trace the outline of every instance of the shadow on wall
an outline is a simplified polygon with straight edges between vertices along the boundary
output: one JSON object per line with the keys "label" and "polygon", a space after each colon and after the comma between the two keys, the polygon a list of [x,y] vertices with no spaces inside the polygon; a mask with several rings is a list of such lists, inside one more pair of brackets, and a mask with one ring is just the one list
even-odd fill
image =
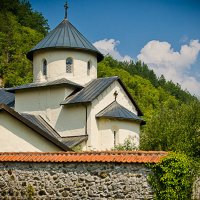
{"label": "shadow on wall", "polygon": [[70,134],[74,134],[78,133],[83,135],[85,132],[86,113],[86,110],[84,106],[79,105],[76,105],[72,106],[63,106],[57,119],[57,121],[55,125],[55,129],[59,132],[64,132],[65,135]]}

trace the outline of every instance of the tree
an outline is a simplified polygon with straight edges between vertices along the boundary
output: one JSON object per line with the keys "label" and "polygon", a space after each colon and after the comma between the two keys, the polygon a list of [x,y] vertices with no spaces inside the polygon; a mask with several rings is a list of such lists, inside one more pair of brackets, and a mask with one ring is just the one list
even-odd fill
{"label": "tree", "polygon": [[40,19],[39,15],[32,11],[31,7],[28,1],[24,1],[14,0],[12,2],[9,0],[2,0],[0,3],[0,78],[3,79],[3,87],[9,87],[24,84],[32,81],[32,65],[30,61],[26,57],[26,53],[36,44],[43,38],[45,33],[47,29],[43,25],[44,19],[43,17]]}
{"label": "tree", "polygon": [[188,200],[192,198],[192,188],[195,175],[194,168],[192,161],[192,160],[183,154],[179,154],[171,153],[170,154],[158,163],[157,164],[151,165],[151,167],[153,174],[150,174],[149,179],[149,181],[152,186],[154,190],[154,199],[157,200]]}
{"label": "tree", "polygon": [[17,21],[14,16],[9,13],[4,17],[9,25],[4,28],[4,32],[0,32],[0,76],[3,80],[4,86],[9,87],[26,83],[31,82],[32,78],[32,65],[30,61],[26,58],[26,54],[32,47],[35,43],[39,42],[42,38],[42,34],[28,27],[21,26]]}
{"label": "tree", "polygon": [[44,35],[48,33],[49,27],[47,20],[42,16],[42,14],[36,11],[33,11],[30,3],[26,0],[1,0],[0,3],[0,12],[5,14],[10,13],[16,17],[18,23],[19,23],[23,26],[28,27],[37,31],[43,34]]}
{"label": "tree", "polygon": [[148,123],[144,129],[141,136],[141,149],[148,150],[156,150],[173,151],[182,152],[192,157],[196,158],[200,158],[200,101],[195,101],[187,105],[185,104],[177,105],[170,110],[168,106],[163,106],[156,115],[152,116]]}

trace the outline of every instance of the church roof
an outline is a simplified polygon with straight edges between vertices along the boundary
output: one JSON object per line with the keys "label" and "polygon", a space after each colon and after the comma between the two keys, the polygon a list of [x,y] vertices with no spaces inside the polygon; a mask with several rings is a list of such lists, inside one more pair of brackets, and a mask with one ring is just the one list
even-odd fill
{"label": "church roof", "polygon": [[28,127],[36,132],[45,138],[53,143],[57,146],[66,151],[67,150],[71,150],[66,144],[62,142],[62,140],[57,137],[55,131],[46,123],[45,125],[45,122],[41,117],[28,114],[22,114],[17,112],[11,108],[4,104],[0,104],[0,108],[1,112],[2,110],[8,113],[14,117],[16,119],[20,121]]}
{"label": "church roof", "polygon": [[117,119],[126,120],[136,121],[140,123],[144,123],[144,121],[139,117],[135,114],[127,109],[121,105],[116,101],[114,101],[110,104],[96,115],[97,118],[113,118]]}
{"label": "church roof", "polygon": [[13,92],[15,92],[17,90],[21,90],[33,88],[49,87],[51,86],[53,87],[61,85],[65,85],[70,86],[76,88],[83,88],[82,86],[78,84],[64,78],[56,80],[53,81],[49,81],[40,83],[31,83],[23,85],[10,88],[6,88],[6,91]]}
{"label": "church roof", "polygon": [[88,137],[88,135],[80,135],[78,136],[72,136],[62,137],[62,141],[70,148],[72,148],[80,144],[85,141],[87,141]]}
{"label": "church roof", "polygon": [[77,93],[75,95],[71,96],[61,103],[63,105],[68,104],[83,103],[87,103],[91,102],[97,97],[109,86],[116,80],[119,78],[115,76],[116,77],[101,78],[95,79],[88,84],[87,86]]}
{"label": "church roof", "polygon": [[68,150],[88,139],[88,136],[86,135],[75,136],[61,137],[57,132],[57,131],[52,128],[41,116],[37,115],[33,115],[25,113],[20,113],[21,115],[22,116],[42,130],[45,131],[46,134],[50,134],[53,138],[54,137],[68,148]]}
{"label": "church roof", "polygon": [[34,47],[28,52],[27,57],[28,59],[32,60],[33,58],[33,52],[43,49],[50,49],[54,48],[65,49],[70,49],[83,50],[89,52],[95,53],[97,56],[97,60],[100,61],[103,59],[103,55],[83,36],[68,20],[69,19],[65,19],[54,29],[42,40]]}
{"label": "church roof", "polygon": [[58,133],[45,121],[42,117],[38,115],[34,115],[26,113],[20,113],[21,116],[25,118],[30,122],[37,126],[37,127],[41,129],[52,136],[56,138],[59,138],[60,137]]}
{"label": "church roof", "polygon": [[5,104],[10,107],[13,107],[15,104],[15,95],[11,93],[5,91],[5,89],[0,89],[0,104]]}
{"label": "church roof", "polygon": [[92,80],[86,87],[76,93],[69,96],[61,103],[61,105],[65,105],[83,103],[89,103],[93,101],[95,99],[106,89],[115,81],[118,81],[131,101],[136,108],[137,111],[139,116],[142,116],[143,114],[139,107],[126,88],[122,82],[119,77],[115,76],[112,77],[100,78]]}
{"label": "church roof", "polygon": [[66,151],[67,150],[72,150],[70,149],[88,139],[88,136],[86,135],[74,136],[73,138],[72,136],[66,137],[61,137],[57,132],[57,131],[52,128],[51,125],[46,122],[42,117],[38,115],[34,115],[26,113],[21,113],[17,112],[11,108],[4,104],[0,104],[0,110],[4,110],[18,120],[25,124],[25,125],[41,135],[53,143],[58,146],[62,149]]}

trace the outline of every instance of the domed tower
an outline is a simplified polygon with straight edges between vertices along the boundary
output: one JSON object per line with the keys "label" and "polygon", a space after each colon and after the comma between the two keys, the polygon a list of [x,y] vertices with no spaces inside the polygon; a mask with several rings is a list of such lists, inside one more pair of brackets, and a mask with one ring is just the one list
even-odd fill
{"label": "domed tower", "polygon": [[66,2],[65,6],[65,17],[63,21],[53,30],[41,41],[33,48],[27,53],[27,58],[33,62],[33,82],[37,83],[58,80],[62,78],[65,78],[81,85],[84,85],[92,80],[97,78],[97,63],[103,59],[103,55],[77,30],[69,21],[67,17],[67,12],[68,6]]}

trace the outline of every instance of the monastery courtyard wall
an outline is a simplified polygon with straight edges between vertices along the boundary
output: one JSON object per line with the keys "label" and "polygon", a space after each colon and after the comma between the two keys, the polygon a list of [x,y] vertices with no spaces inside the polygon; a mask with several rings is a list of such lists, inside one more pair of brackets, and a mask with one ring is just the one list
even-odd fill
{"label": "monastery courtyard wall", "polygon": [[76,200],[85,199],[125,199],[152,199],[152,190],[147,181],[147,177],[150,171],[144,164],[131,164],[123,163],[119,164],[115,163],[13,163],[5,162],[0,164],[0,199],[10,199],[14,200],[21,199],[78,199]]}

